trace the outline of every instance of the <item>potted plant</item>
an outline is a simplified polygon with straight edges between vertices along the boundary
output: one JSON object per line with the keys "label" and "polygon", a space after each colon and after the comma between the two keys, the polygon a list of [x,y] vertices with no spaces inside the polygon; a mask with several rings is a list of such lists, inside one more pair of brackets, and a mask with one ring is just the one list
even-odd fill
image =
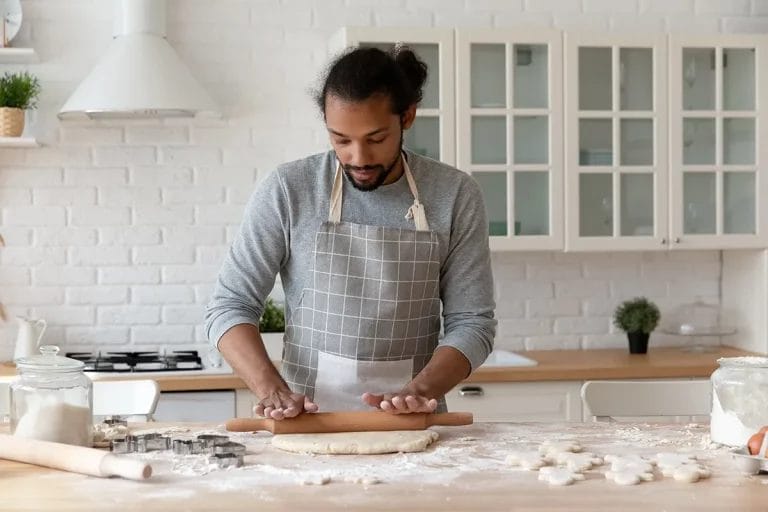
{"label": "potted plant", "polygon": [[7,137],[20,137],[24,129],[24,120],[25,110],[37,108],[37,99],[41,90],[38,78],[26,72],[21,73],[6,73],[0,79],[0,136]]}
{"label": "potted plant", "polygon": [[638,297],[633,299],[622,302],[616,309],[614,313],[614,325],[618,328],[627,333],[630,353],[635,354],[642,354],[647,353],[648,344],[650,333],[657,327],[660,317],[660,313],[658,308],[655,304],[644,297]]}
{"label": "potted plant", "polygon": [[259,324],[259,330],[265,343],[272,342],[277,342],[282,343],[283,337],[283,333],[285,329],[285,321],[283,308],[274,302],[273,298],[268,298],[261,318]]}

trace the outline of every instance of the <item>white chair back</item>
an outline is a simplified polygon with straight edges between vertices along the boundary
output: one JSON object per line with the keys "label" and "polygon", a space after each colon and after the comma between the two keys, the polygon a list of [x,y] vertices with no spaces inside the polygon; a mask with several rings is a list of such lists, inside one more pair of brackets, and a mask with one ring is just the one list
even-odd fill
{"label": "white chair back", "polygon": [[135,416],[144,416],[147,420],[151,420],[156,408],[159,397],[159,388],[155,380],[132,380],[110,381],[94,380],[93,385],[93,416],[120,416],[124,417]]}
{"label": "white chair back", "polygon": [[712,389],[710,380],[665,381],[607,381],[588,381],[583,384],[581,391],[582,400],[589,412],[597,421],[613,419],[619,417],[644,417],[707,416],[711,413],[712,397]]}

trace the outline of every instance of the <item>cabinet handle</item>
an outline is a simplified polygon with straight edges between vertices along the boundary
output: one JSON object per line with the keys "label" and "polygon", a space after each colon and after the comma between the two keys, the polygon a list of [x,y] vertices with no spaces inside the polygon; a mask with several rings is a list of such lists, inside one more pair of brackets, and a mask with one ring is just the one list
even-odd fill
{"label": "cabinet handle", "polygon": [[666,238],[662,238],[661,240],[661,244],[664,245],[668,244],[667,243],[667,239]]}
{"label": "cabinet handle", "polygon": [[484,392],[483,388],[479,386],[465,386],[459,389],[459,394],[462,396],[483,396]]}
{"label": "cabinet handle", "polygon": [[676,237],[674,240],[674,243],[679,244],[681,241],[680,237]]}

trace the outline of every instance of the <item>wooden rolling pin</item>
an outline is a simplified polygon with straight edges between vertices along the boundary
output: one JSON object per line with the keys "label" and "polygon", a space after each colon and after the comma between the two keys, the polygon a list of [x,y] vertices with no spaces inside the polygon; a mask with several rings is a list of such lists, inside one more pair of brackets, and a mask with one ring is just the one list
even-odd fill
{"label": "wooden rolling pin", "polygon": [[22,438],[6,434],[0,434],[0,458],[100,477],[106,477],[117,476],[134,480],[143,480],[149,478],[152,472],[151,466],[144,461],[128,458],[122,458],[105,451],[96,449],[45,441]]}
{"label": "wooden rolling pin", "polygon": [[469,425],[473,423],[473,413],[456,412],[452,413],[421,413],[396,415],[378,411],[358,412],[305,413],[293,418],[278,420],[263,418],[235,418],[226,422],[227,431],[245,432],[260,431],[265,430],[275,434],[344,432],[371,431],[417,430],[422,430],[433,425],[441,425],[450,426]]}

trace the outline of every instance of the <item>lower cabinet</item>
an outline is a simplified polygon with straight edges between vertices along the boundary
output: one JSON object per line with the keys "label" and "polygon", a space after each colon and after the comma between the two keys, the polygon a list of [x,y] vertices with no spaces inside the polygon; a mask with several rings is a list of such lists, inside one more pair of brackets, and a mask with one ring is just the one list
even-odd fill
{"label": "lower cabinet", "polygon": [[455,412],[473,412],[475,422],[582,422],[582,407],[580,395],[581,381],[529,382],[460,383],[446,395],[448,410]]}

